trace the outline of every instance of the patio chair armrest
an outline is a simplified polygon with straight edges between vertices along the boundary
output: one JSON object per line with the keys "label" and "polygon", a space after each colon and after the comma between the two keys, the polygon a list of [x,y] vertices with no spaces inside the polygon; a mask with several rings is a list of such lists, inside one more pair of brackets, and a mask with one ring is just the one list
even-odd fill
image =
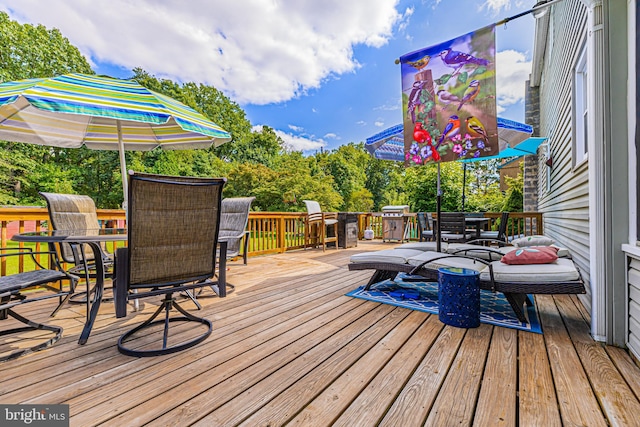
{"label": "patio chair armrest", "polygon": [[227,242],[231,240],[241,239],[246,236],[247,231],[244,231],[236,235],[232,235],[220,236],[218,239],[219,242]]}
{"label": "patio chair armrest", "polygon": [[[21,256],[30,256],[32,260],[39,268],[44,269],[49,269],[40,263],[36,257],[36,255],[47,255],[51,256],[56,267],[63,272],[67,273],[62,267],[59,262],[57,256],[57,252],[54,250],[43,251],[45,250],[36,251],[30,248],[26,247],[4,247],[0,249],[0,258],[12,257]],[[4,253],[8,251],[14,251],[11,253]]]}

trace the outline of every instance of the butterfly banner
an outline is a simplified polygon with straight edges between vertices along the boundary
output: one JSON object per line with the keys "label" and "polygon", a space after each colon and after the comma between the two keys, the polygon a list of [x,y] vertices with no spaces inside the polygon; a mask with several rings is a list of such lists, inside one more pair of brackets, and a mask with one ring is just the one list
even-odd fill
{"label": "butterfly banner", "polygon": [[400,57],[402,80],[402,92],[405,165],[425,164],[430,162],[459,160],[497,155],[499,151],[496,110],[495,49],[495,24],[447,41]]}

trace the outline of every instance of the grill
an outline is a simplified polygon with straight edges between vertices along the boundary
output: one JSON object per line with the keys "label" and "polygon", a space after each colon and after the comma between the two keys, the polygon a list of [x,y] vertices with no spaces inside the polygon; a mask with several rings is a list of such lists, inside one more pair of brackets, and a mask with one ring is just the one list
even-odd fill
{"label": "grill", "polygon": [[405,205],[390,205],[382,208],[382,218],[383,238],[383,242],[386,241],[397,240],[401,242],[406,238],[407,238],[409,221],[408,222],[409,214],[409,206]]}
{"label": "grill", "polygon": [[358,213],[354,212],[338,212],[338,247],[345,248],[356,247],[358,238]]}

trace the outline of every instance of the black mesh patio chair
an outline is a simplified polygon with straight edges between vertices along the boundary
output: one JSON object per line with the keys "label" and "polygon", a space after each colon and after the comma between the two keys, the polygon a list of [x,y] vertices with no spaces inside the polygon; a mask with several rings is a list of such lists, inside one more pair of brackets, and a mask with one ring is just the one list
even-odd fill
{"label": "black mesh patio chair", "polygon": [[431,213],[419,212],[417,214],[417,218],[419,237],[419,242],[426,241],[434,241],[434,233],[432,227],[432,220]]}
{"label": "black mesh patio chair", "polygon": [[[152,356],[168,354],[189,348],[203,341],[211,334],[212,324],[210,320],[194,316],[181,307],[173,297],[183,292],[209,286],[218,291],[220,296],[226,296],[225,274],[220,274],[218,280],[214,280],[216,269],[216,252],[219,234],[222,191],[226,178],[212,178],[174,177],[134,173],[130,175],[128,209],[128,246],[116,249],[115,266],[114,295],[116,318],[126,317],[127,301],[162,296],[161,304],[149,319],[121,336],[118,341],[118,348],[121,353],[133,356]],[[188,333],[182,332],[170,337],[169,325],[173,322],[191,322],[200,324],[204,332]],[[220,242],[219,268],[222,273],[226,268],[226,242]],[[153,346],[149,342],[155,329],[161,329],[161,345]],[[181,316],[169,316],[174,308]],[[155,320],[164,311],[164,319]],[[138,338],[142,338],[143,344],[136,342]]]}
{"label": "black mesh patio chair", "polygon": [[[57,251],[34,251],[29,248],[0,248],[0,258],[5,259],[11,257],[23,257],[30,256],[38,269],[0,277],[0,322],[13,318],[27,326],[17,327],[11,327],[5,330],[0,330],[0,336],[6,336],[38,330],[52,332],[53,336],[45,341],[31,346],[4,351],[5,347],[18,347],[21,338],[16,336],[16,341],[3,346],[0,355],[0,361],[10,360],[35,351],[41,350],[50,346],[62,337],[63,328],[58,326],[39,323],[29,319],[15,311],[17,307],[29,303],[52,298],[59,298],[58,304],[51,314],[52,318],[74,291],[78,278],[62,269],[57,260]],[[40,264],[35,255],[45,255],[49,257],[58,269],[49,269]],[[62,282],[67,280],[69,284],[67,288],[63,286]]]}
{"label": "black mesh patio chair", "polygon": [[242,251],[243,261],[246,266],[247,262],[249,238],[249,231],[246,230],[251,205],[256,197],[240,197],[236,198],[226,198],[222,200],[220,222],[219,241],[227,241],[227,259],[235,258],[241,254],[240,249],[242,246]]}
{"label": "black mesh patio chair", "polygon": [[[46,200],[50,221],[50,229],[55,230],[87,230],[100,228],[94,201],[91,197],[84,195],[63,194],[57,193],[40,192],[39,194]],[[89,288],[89,279],[95,279],[95,255],[90,251],[84,253],[86,260],[84,259],[79,244],[61,242],[57,243],[62,261],[74,265],[68,271],[86,279]],[[111,278],[113,267],[113,254],[106,251],[105,244],[101,243],[101,255],[105,271],[105,277]],[[86,298],[86,292],[81,292],[71,297],[71,301],[85,302],[81,299]]]}
{"label": "black mesh patio chair", "polygon": [[497,231],[482,231],[480,235],[481,239],[493,239],[498,240],[502,242],[507,243],[507,238],[506,233],[509,216],[509,212],[502,212],[498,229]]}
{"label": "black mesh patio chair", "polygon": [[441,236],[442,240],[449,243],[456,242],[466,242],[474,237],[474,233],[469,232],[466,228],[465,215],[463,212],[441,212],[440,215],[439,220],[441,224]]}

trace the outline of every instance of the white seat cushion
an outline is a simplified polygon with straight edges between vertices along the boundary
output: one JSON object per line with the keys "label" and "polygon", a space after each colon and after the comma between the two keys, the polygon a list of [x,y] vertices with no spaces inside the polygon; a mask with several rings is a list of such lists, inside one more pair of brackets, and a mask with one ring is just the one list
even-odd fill
{"label": "white seat cushion", "polygon": [[[509,265],[496,260],[490,264],[493,266],[494,278],[497,282],[530,283],[550,283],[557,282],[574,281],[579,279],[579,274],[572,260],[565,258],[559,258],[555,262],[546,264]],[[481,272],[480,279],[486,281],[490,280],[489,270],[487,269]]]}
{"label": "white seat cushion", "polygon": [[[454,267],[472,269],[472,270],[481,271],[489,267],[485,264],[471,259],[458,257],[436,252],[423,252],[420,254],[412,257],[408,259],[408,263],[413,266],[417,266],[426,262],[431,261],[424,265],[426,268],[434,270],[444,267]],[[444,258],[436,259],[435,258],[444,256]]]}
{"label": "white seat cushion", "polygon": [[[437,251],[437,242],[409,242],[396,247],[396,249],[411,249],[423,251]],[[446,242],[441,242],[441,251],[446,252],[448,245]]]}
{"label": "white seat cushion", "polygon": [[424,253],[421,251],[410,249],[385,249],[385,250],[366,252],[352,255],[350,259],[352,263],[389,263],[406,264],[408,258]]}
{"label": "white seat cushion", "polygon": [[560,258],[564,258],[569,257],[569,250],[566,248],[560,247],[556,245],[549,245],[552,247],[557,248],[557,256]]}
{"label": "white seat cushion", "polygon": [[447,249],[447,252],[452,254],[457,252],[458,255],[461,255],[473,257],[491,261],[500,260],[502,256],[518,248],[514,246],[495,247],[491,247],[462,243],[450,243]]}

